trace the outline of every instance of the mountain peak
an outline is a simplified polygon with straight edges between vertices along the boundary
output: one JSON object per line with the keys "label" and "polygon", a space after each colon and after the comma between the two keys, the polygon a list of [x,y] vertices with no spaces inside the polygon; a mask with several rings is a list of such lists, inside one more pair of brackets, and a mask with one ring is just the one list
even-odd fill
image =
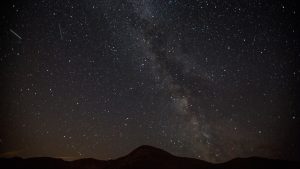
{"label": "mountain peak", "polygon": [[159,155],[164,155],[164,156],[166,155],[171,156],[171,154],[159,148],[154,147],[147,145],[143,145],[139,147],[132,151],[129,155],[145,156],[146,155],[148,156],[149,155],[153,156],[154,154],[154,156]]}
{"label": "mountain peak", "polygon": [[134,150],[132,151],[164,151],[165,153],[165,151],[159,148],[148,145],[142,145],[138,147]]}

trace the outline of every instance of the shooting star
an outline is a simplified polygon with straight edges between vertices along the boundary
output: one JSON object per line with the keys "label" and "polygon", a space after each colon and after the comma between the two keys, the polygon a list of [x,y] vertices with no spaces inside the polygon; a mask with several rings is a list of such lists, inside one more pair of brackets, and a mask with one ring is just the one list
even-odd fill
{"label": "shooting star", "polygon": [[256,41],[256,35],[255,35],[252,42],[252,44],[253,46]]}
{"label": "shooting star", "polygon": [[60,24],[58,24],[60,33],[61,40],[63,40],[63,38],[61,28]]}
{"label": "shooting star", "polygon": [[21,40],[22,40],[22,37],[20,36],[15,32],[11,29],[9,29],[11,33],[12,33]]}

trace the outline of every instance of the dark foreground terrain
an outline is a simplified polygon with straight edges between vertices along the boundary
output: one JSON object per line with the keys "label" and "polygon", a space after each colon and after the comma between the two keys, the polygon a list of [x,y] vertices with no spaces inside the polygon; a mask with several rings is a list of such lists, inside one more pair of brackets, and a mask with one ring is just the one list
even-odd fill
{"label": "dark foreground terrain", "polygon": [[269,169],[300,169],[300,162],[295,162],[279,160],[274,160],[255,157],[247,158],[239,158],[229,161],[225,163],[218,164],[214,164],[199,160],[191,158],[178,157],[174,156],[167,152],[160,149],[149,146],[142,146],[129,153],[128,155],[114,160],[104,161],[92,159],[83,159],[72,161],[65,161],[61,159],[51,158],[45,157],[24,159],[20,158],[12,158],[6,159],[4,158],[0,159],[0,168],[37,169],[65,169],[69,168],[74,169]]}

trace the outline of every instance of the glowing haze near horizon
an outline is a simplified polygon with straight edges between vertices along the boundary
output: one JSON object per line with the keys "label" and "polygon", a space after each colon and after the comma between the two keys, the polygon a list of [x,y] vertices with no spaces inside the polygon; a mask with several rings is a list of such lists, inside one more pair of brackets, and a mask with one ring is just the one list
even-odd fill
{"label": "glowing haze near horizon", "polygon": [[300,126],[298,85],[300,80],[299,57],[299,11],[295,1],[235,0],[226,1],[178,0],[99,0],[49,1],[32,0],[28,1],[12,1],[1,6],[0,107],[0,157],[14,156],[29,157],[44,156],[68,158],[72,159],[89,157],[101,159],[116,158],[126,154],[138,146],[146,144],[158,147],[176,155],[196,158],[213,162],[220,162],[239,157],[258,156],[294,160],[299,160],[300,154],[299,126]]}

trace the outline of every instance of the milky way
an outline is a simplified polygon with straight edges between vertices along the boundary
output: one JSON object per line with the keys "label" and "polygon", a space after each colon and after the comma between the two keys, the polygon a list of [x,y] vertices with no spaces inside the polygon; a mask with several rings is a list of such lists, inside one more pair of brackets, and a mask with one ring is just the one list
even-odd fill
{"label": "milky way", "polygon": [[146,0],[60,1],[32,1],[28,2],[13,1],[1,8],[1,29],[0,84],[1,88],[0,111],[0,157],[20,156],[24,157],[43,156],[60,157],[66,159],[73,159],[89,157],[101,159],[117,158],[144,144],[156,146],[176,155],[196,158],[213,162],[220,162],[239,157],[258,156],[294,160],[299,160],[300,153],[298,90],[297,85],[300,79],[299,56],[299,11],[294,1],[220,1]]}

